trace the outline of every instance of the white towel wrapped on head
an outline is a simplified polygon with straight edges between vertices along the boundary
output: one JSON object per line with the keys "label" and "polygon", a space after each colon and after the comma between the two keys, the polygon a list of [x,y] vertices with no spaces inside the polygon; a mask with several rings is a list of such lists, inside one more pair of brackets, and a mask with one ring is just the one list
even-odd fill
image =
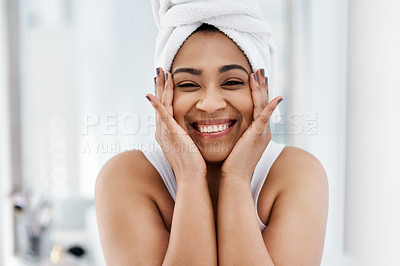
{"label": "white towel wrapped on head", "polygon": [[[268,24],[264,20],[259,4],[259,0],[152,0],[152,5],[154,18],[159,31],[156,42],[155,59],[155,67],[160,67],[169,72],[176,54],[186,39],[200,26],[204,23],[206,23],[214,26],[224,33],[235,42],[238,47],[244,52],[251,66],[253,73],[260,68],[264,68],[268,80],[270,101],[278,95],[276,84],[276,52],[275,47],[271,39],[271,30]],[[275,111],[272,117],[272,121],[280,121],[279,106]]]}

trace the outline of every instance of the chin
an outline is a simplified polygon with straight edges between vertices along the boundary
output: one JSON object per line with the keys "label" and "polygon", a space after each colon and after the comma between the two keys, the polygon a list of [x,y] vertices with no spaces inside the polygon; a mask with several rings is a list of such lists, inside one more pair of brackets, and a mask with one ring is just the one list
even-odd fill
{"label": "chin", "polygon": [[204,159],[207,163],[211,163],[215,164],[222,163],[228,156],[232,148],[227,146],[228,145],[221,145],[221,143],[216,142],[214,143],[208,143],[210,144],[206,146],[208,147],[201,147],[200,151]]}

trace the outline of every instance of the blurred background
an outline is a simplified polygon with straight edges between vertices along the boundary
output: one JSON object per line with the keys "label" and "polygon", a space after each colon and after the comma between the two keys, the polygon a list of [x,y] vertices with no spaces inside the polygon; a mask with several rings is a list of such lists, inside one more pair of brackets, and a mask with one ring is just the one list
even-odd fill
{"label": "blurred background", "polygon": [[[151,149],[155,128],[154,111],[143,95],[153,90],[155,40],[157,32],[149,0],[0,0],[0,256],[0,265],[104,265],[98,235],[94,207],[94,187],[97,174],[104,163],[115,154],[132,149]],[[400,49],[400,2],[396,0],[263,0],[261,4],[266,20],[270,23],[279,52],[279,88],[284,100],[281,105],[281,120],[271,125],[274,141],[302,148],[314,154],[324,166],[329,178],[330,203],[324,255],[321,265],[400,265]]]}

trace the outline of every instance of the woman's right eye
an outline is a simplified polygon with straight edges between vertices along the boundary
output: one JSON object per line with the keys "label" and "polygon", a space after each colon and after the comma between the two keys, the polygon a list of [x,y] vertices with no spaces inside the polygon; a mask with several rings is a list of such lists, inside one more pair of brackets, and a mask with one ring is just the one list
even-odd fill
{"label": "woman's right eye", "polygon": [[186,83],[182,84],[176,85],[176,87],[181,88],[182,88],[183,91],[192,92],[190,91],[195,91],[200,88],[198,85],[191,83]]}

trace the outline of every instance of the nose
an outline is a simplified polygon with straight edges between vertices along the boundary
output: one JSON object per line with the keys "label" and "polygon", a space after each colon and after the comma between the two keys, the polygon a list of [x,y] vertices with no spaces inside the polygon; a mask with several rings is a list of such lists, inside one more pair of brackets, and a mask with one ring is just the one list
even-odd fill
{"label": "nose", "polygon": [[214,113],[219,110],[226,108],[227,104],[224,98],[217,89],[207,89],[202,96],[202,98],[197,102],[196,107],[198,109],[206,112],[210,114]]}

